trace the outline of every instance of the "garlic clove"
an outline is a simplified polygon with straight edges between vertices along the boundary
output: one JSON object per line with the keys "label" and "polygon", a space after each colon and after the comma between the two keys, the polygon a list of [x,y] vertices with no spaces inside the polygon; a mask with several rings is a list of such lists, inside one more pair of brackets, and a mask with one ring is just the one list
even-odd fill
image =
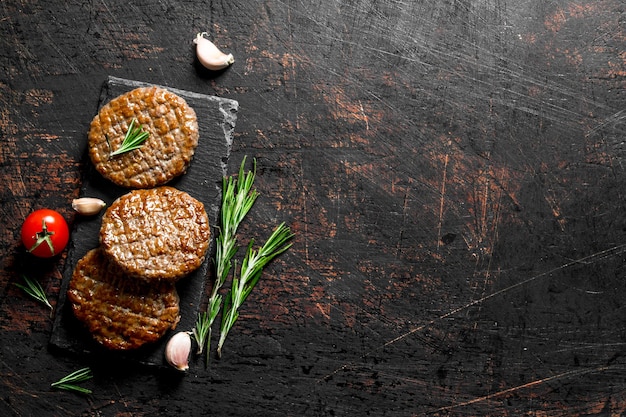
{"label": "garlic clove", "polygon": [[212,70],[219,70],[227,67],[234,63],[234,58],[232,54],[225,54],[212,42],[206,38],[205,39],[206,32],[202,32],[197,34],[195,39],[193,41],[196,46],[196,54],[201,64],[206,68]]}
{"label": "garlic clove", "polygon": [[97,198],[85,197],[82,198],[74,199],[72,202],[72,208],[78,213],[82,215],[89,216],[97,214],[107,205],[103,200]]}
{"label": "garlic clove", "polygon": [[189,332],[179,332],[170,338],[166,346],[165,352],[165,356],[168,363],[175,368],[181,371],[185,371],[189,369],[189,356],[191,349],[191,338]]}

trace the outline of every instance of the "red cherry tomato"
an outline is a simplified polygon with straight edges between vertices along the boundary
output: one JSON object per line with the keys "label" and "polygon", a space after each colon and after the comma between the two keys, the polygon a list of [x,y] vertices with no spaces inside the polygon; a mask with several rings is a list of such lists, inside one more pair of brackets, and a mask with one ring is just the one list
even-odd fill
{"label": "red cherry tomato", "polygon": [[23,244],[29,252],[38,257],[47,258],[54,256],[62,252],[66,246],[69,240],[69,228],[63,216],[54,210],[46,209],[41,209],[33,212],[26,218],[22,226],[21,233],[21,239]]}

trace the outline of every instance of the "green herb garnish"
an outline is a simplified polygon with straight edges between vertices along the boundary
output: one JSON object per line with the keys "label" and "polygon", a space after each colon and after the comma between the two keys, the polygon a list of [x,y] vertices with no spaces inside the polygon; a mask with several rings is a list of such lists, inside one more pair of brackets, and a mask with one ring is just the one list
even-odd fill
{"label": "green herb garnish", "polygon": [[256,169],[256,160],[252,171],[244,172],[246,157],[243,158],[237,178],[232,176],[223,178],[222,185],[222,202],[219,234],[217,238],[217,244],[215,260],[216,268],[216,279],[208,303],[207,312],[200,314],[193,333],[199,346],[198,352],[202,353],[203,346],[207,344],[207,364],[209,359],[210,349],[211,327],[219,313],[222,303],[222,296],[219,291],[225,282],[232,267],[232,259],[238,250],[236,234],[240,224],[255,202],[258,195],[257,191],[252,188],[254,182]]}
{"label": "green herb garnish", "polygon": [[210,343],[208,336],[210,332],[210,327],[211,323],[209,317],[209,312],[200,312],[198,316],[195,327],[192,329],[192,333],[198,345],[197,354],[202,354],[204,349],[205,344]]}
{"label": "green herb garnish", "polygon": [[85,394],[91,394],[92,392],[90,389],[84,388],[77,385],[76,384],[87,380],[92,378],[93,376],[89,367],[87,367],[78,370],[70,374],[51,384],[53,388],[61,389],[80,393]]}
{"label": "green herb garnish", "polygon": [[221,356],[221,351],[227,335],[239,316],[239,308],[247,298],[260,278],[264,267],[274,258],[287,250],[292,244],[287,242],[294,236],[285,224],[281,223],[274,231],[264,245],[258,251],[252,250],[253,240],[249,244],[239,272],[239,279],[236,275],[233,279],[231,289],[226,298],[224,306],[225,311],[221,321],[220,336],[217,349],[218,357]]}
{"label": "green herb garnish", "polygon": [[133,118],[129,126],[128,130],[120,147],[120,148],[110,154],[111,157],[134,150],[140,148],[145,141],[149,137],[149,132],[143,130],[142,126],[136,127],[133,126],[137,120]]}
{"label": "green herb garnish", "polygon": [[26,276],[23,276],[23,279],[26,285],[18,283],[13,284],[15,285],[23,290],[27,294],[33,298],[47,306],[52,310],[53,308],[48,300],[45,292],[39,282],[31,279]]}

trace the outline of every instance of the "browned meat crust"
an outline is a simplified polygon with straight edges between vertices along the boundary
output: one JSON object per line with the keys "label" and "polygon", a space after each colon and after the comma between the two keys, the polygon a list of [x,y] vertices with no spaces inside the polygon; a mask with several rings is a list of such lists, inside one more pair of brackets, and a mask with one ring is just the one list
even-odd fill
{"label": "browned meat crust", "polygon": [[[91,123],[89,134],[89,155],[96,168],[102,175],[118,185],[131,188],[148,188],[164,184],[187,170],[198,143],[199,131],[196,114],[183,98],[162,88],[156,87],[140,87],[113,99],[102,107]],[[108,155],[119,148],[133,118],[147,131],[151,134],[141,148],[112,157]]]}
{"label": "browned meat crust", "polygon": [[210,233],[208,217],[203,204],[186,193],[168,186],[151,189],[135,190],[120,197],[108,208],[103,217],[100,233],[100,242],[105,251],[127,274],[149,280],[165,280],[176,281],[199,267],[203,261],[208,248]]}
{"label": "browned meat crust", "polygon": [[109,260],[101,249],[92,249],[76,265],[69,285],[68,294],[75,316],[86,325],[96,341],[110,349],[119,350],[135,349],[147,343],[155,341],[164,335],[167,330],[175,328],[179,320],[179,297],[173,283],[164,282],[150,283],[127,277],[114,263]]}

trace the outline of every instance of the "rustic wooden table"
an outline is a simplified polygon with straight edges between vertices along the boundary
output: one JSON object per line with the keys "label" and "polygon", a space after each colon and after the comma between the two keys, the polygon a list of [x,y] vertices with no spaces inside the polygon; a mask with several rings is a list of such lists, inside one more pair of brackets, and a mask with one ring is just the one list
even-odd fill
{"label": "rustic wooden table", "polygon": [[[613,416],[626,414],[626,166],[626,12],[622,0],[585,0],[299,1],[4,1],[0,5],[0,208],[4,222],[0,242],[0,415],[5,416],[141,416],[168,415],[325,416],[329,415],[450,416]],[[242,238],[259,237],[278,221],[286,221],[296,234],[293,248],[269,266],[243,310],[222,357],[206,368],[196,359],[186,376],[99,356],[75,356],[49,348],[53,317],[14,285],[25,274],[39,281],[55,305],[68,255],[41,262],[25,254],[18,235],[24,217],[38,207],[55,208],[74,224],[69,202],[79,194],[85,168],[86,132],[98,104],[101,87],[109,75],[237,100],[239,107],[228,173],[234,173],[243,157],[257,158],[257,189],[262,194],[242,231]],[[202,70],[196,61],[191,40],[201,30],[237,59],[232,67],[216,75]],[[93,368],[94,378],[84,384],[94,393],[83,395],[50,389],[50,383],[84,365]]]}

